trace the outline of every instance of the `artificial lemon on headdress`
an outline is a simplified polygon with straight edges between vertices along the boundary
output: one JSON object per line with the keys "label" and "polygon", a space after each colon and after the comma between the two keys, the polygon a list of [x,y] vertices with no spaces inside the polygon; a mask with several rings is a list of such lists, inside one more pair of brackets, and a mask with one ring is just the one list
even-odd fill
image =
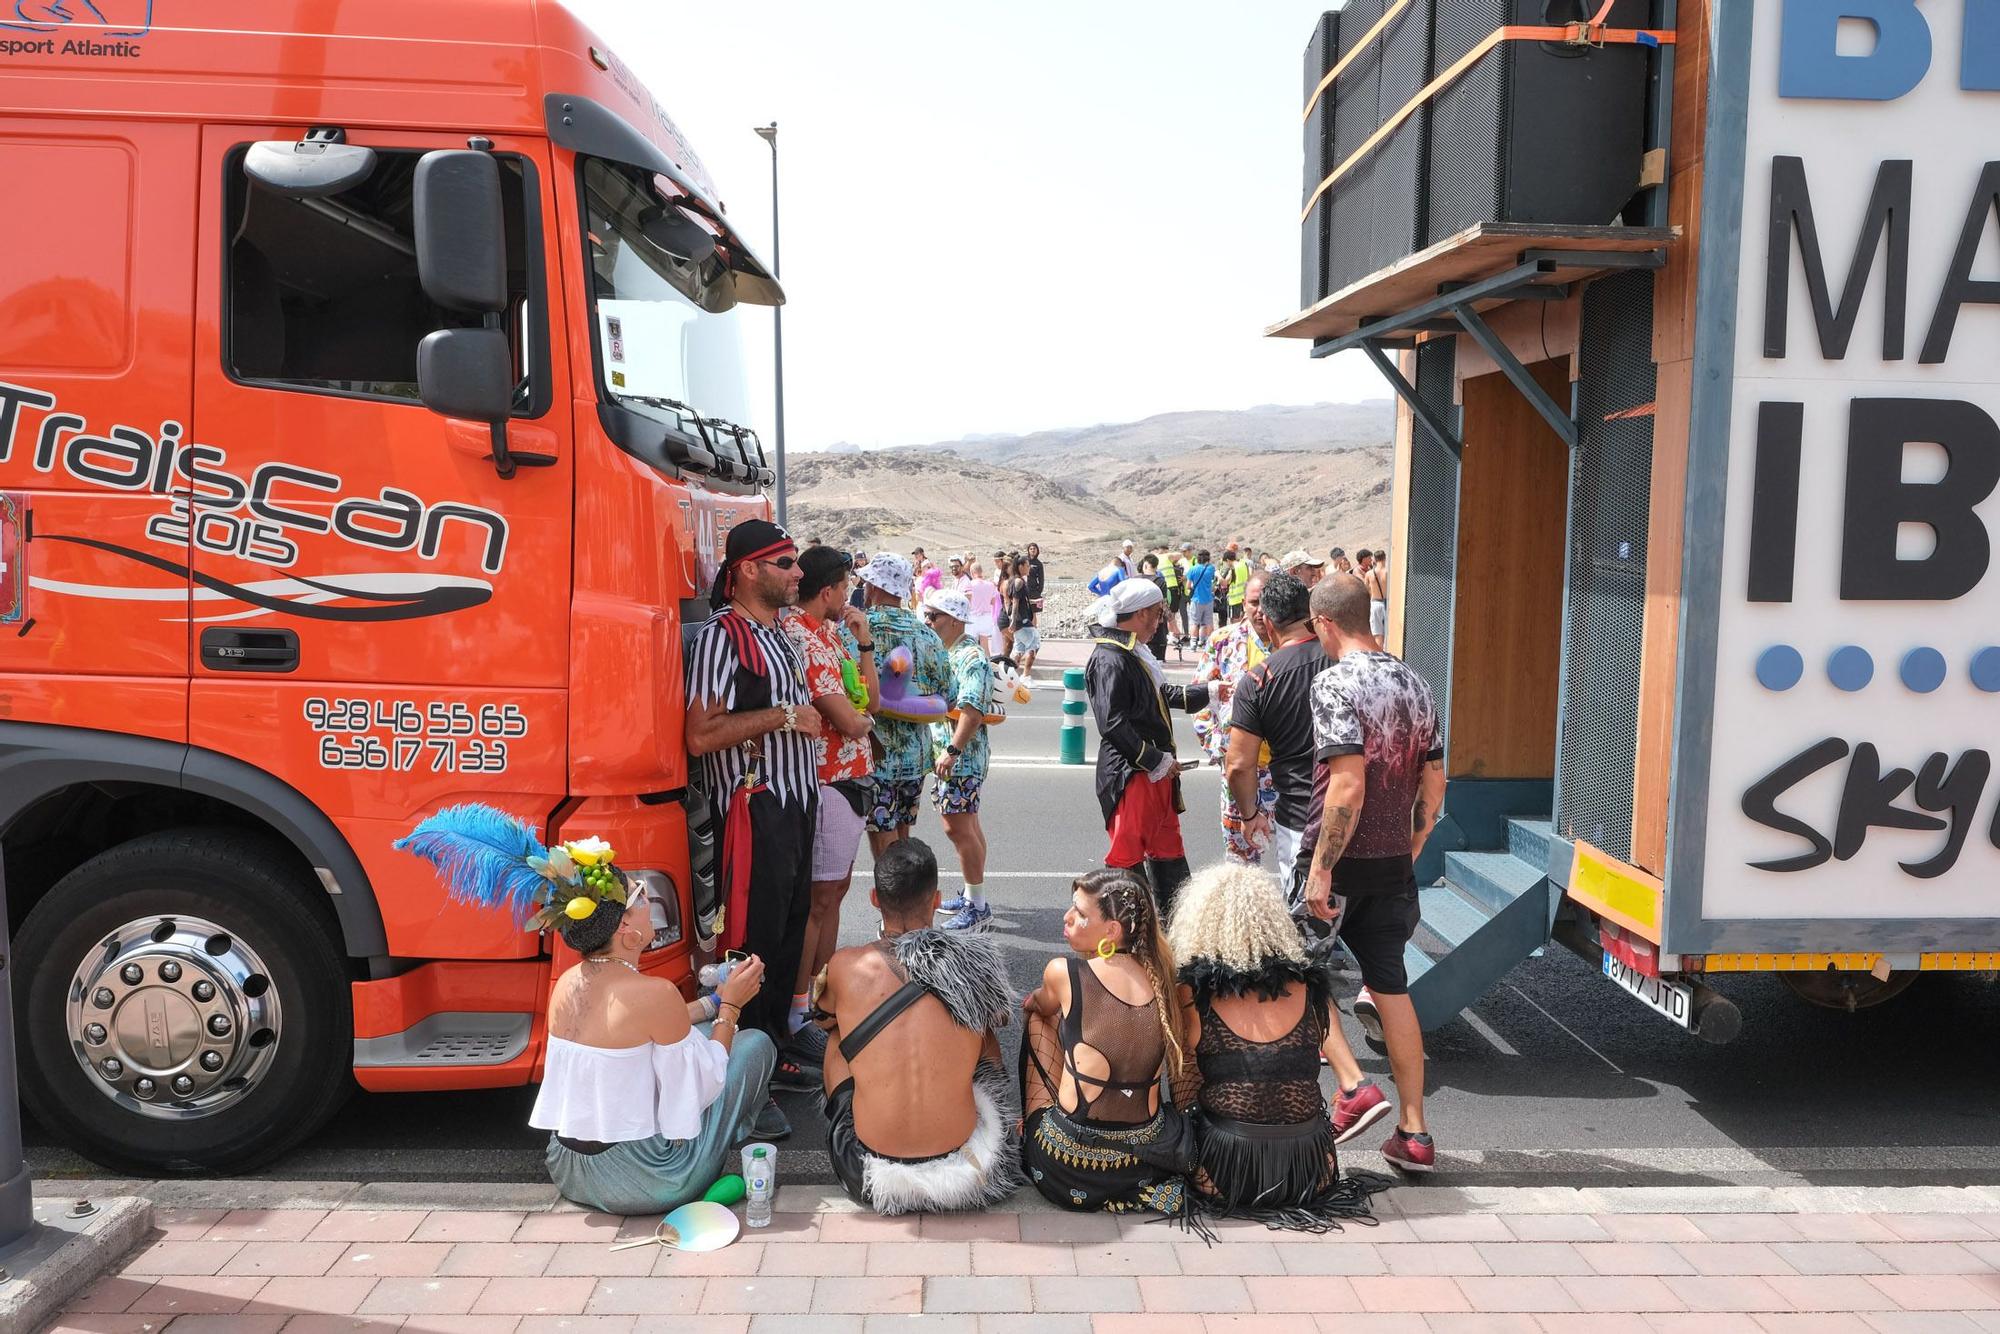
{"label": "artificial lemon on headdress", "polygon": [[426,819],[393,846],[424,858],[435,866],[452,900],[478,907],[509,912],[518,925],[547,929],[566,919],[581,922],[594,914],[601,903],[627,904],[626,878],[614,867],[615,852],[610,844],[595,836],[546,848],[522,820],[487,805],[470,803],[444,808]]}

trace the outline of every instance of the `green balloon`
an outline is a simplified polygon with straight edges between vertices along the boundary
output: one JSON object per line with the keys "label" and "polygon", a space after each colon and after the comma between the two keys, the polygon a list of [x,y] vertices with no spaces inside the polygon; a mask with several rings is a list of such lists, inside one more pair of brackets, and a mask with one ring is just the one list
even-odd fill
{"label": "green balloon", "polygon": [[703,1196],[703,1200],[728,1206],[740,1202],[746,1197],[747,1191],[744,1179],[738,1174],[731,1173],[723,1176],[716,1181]]}

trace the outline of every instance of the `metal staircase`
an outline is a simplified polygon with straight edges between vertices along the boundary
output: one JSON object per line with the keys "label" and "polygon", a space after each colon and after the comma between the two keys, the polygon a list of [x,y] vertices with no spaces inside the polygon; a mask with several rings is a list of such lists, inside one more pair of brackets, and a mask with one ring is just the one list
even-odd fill
{"label": "metal staircase", "polygon": [[1486,992],[1519,962],[1538,953],[1548,942],[1562,891],[1552,876],[1552,857],[1568,858],[1569,849],[1554,834],[1549,820],[1508,819],[1505,851],[1456,851],[1446,853],[1442,881],[1419,889],[1422,923],[1416,938],[1406,947],[1405,958],[1412,1000],[1423,1028],[1429,1030],[1447,1023]]}

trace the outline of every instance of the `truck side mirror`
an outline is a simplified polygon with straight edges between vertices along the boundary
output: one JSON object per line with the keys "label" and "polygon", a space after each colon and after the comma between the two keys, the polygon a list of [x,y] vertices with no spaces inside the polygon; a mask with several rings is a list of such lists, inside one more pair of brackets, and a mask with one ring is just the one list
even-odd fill
{"label": "truck side mirror", "polygon": [[505,333],[499,329],[441,329],[427,335],[419,344],[417,362],[419,396],[428,408],[445,416],[489,423],[506,420],[511,413],[514,380],[511,353]]}
{"label": "truck side mirror", "polygon": [[513,477],[518,463],[546,464],[554,460],[538,456],[512,456],[507,444],[507,423],[512,411],[514,383],[512,358],[506,333],[499,327],[508,305],[504,215],[498,164],[488,153],[474,150],[436,150],[421,156],[412,180],[414,238],[419,279],[428,299],[451,311],[482,316],[484,327],[442,329],[425,336],[418,348],[418,393],[424,405],[443,415],[488,423],[491,433],[493,462],[501,478]]}
{"label": "truck side mirror", "polygon": [[414,170],[413,187],[415,248],[420,280],[426,295],[436,304],[458,312],[488,315],[502,314],[507,308],[504,221],[498,164],[488,153],[470,150],[440,150],[423,154]]}

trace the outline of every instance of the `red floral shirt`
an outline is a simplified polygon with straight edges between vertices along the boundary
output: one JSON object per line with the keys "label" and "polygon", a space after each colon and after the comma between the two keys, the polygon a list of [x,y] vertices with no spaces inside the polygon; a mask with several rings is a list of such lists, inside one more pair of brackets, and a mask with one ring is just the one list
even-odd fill
{"label": "red floral shirt", "polygon": [[[847,648],[839,627],[801,612],[784,615],[781,625],[803,664],[808,697],[816,701],[826,696],[847,694],[840,663],[855,656]],[[873,771],[872,758],[867,736],[852,738],[841,735],[828,723],[814,740],[819,780],[823,784],[865,777]]]}

